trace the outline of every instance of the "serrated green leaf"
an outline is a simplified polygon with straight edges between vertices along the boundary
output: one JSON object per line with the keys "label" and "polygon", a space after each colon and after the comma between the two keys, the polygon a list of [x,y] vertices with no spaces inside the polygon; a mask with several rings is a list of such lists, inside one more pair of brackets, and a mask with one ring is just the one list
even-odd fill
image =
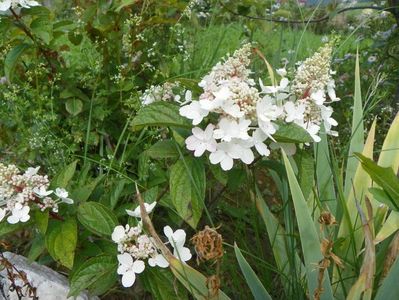
{"label": "serrated green leaf", "polygon": [[118,264],[116,256],[103,255],[103,256],[94,257],[84,262],[78,269],[74,271],[72,276],[70,279],[70,283],[71,287],[69,292],[68,297],[72,296],[76,296],[85,289],[93,290],[98,292],[99,286],[104,286],[108,289],[114,284],[117,278],[116,272],[117,270]]}
{"label": "serrated green leaf", "polygon": [[237,261],[238,261],[240,268],[250,289],[255,300],[267,300],[272,299],[263,285],[254,271],[249,264],[245,259],[241,252],[236,243],[234,245],[234,249]]}
{"label": "serrated green leaf", "polygon": [[156,102],[146,106],[142,107],[139,111],[137,115],[133,120],[132,125],[133,130],[138,130],[146,126],[167,126],[188,128],[192,127],[188,119],[187,119],[179,115],[179,106],[169,102],[161,101],[160,102]]}
{"label": "serrated green leaf", "polygon": [[274,135],[273,133],[273,137],[277,142],[286,143],[306,143],[314,141],[307,131],[298,125],[293,123],[279,123],[278,125],[278,129]]}
{"label": "serrated green leaf", "polygon": [[179,152],[177,151],[175,142],[172,140],[163,140],[159,141],[153,145],[148,149],[146,151],[149,157],[156,159],[172,158],[176,158],[179,156]]}
{"label": "serrated green leaf", "polygon": [[202,213],[205,195],[205,187],[206,183],[204,166],[201,160],[189,158],[188,159],[178,160],[171,168],[169,186],[170,184],[170,192],[173,203],[178,213],[188,224],[195,229],[197,225]]}
{"label": "serrated green leaf", "polygon": [[59,173],[54,179],[51,183],[51,186],[55,188],[59,187],[64,188],[66,188],[69,182],[72,178],[76,170],[76,168],[78,160],[76,160],[70,164]]}
{"label": "serrated green leaf", "polygon": [[94,233],[100,235],[107,236],[111,236],[114,229],[118,224],[117,218],[109,208],[99,203],[95,202],[86,202],[81,204],[78,208],[78,212],[77,216],[79,221],[85,228]]}
{"label": "serrated green leaf", "polygon": [[75,219],[71,218],[61,222],[53,222],[49,228],[45,238],[46,247],[53,259],[70,269],[73,267],[75,253],[77,241],[77,224]]}
{"label": "serrated green leaf", "polygon": [[25,51],[31,47],[31,45],[29,44],[24,43],[16,46],[8,53],[4,61],[4,71],[6,78],[10,81],[12,81],[16,65],[19,59]]}

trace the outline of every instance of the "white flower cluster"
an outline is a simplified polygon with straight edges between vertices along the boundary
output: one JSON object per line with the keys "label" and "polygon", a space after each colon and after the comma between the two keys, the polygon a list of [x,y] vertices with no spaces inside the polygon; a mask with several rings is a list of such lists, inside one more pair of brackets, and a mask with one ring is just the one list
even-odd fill
{"label": "white flower cluster", "polygon": [[0,0],[0,11],[6,11],[11,8],[13,8],[13,9],[18,7],[29,8],[34,6],[38,6],[40,5],[37,1],[27,0]]}
{"label": "white flower cluster", "polygon": [[185,97],[186,98],[185,102],[182,102],[181,97],[178,92],[180,86],[179,82],[167,82],[161,85],[152,85],[147,89],[144,92],[140,98],[142,105],[148,105],[154,102],[163,101],[175,101],[182,104],[186,103],[186,101],[191,101],[191,91],[187,91]]}
{"label": "white flower cluster", "polygon": [[[209,116],[209,122],[205,130],[198,127],[192,128],[192,135],[185,140],[187,149],[194,151],[194,156],[198,157],[203,155],[205,151],[209,151],[211,164],[220,164],[223,170],[230,170],[233,166],[234,160],[240,160],[246,164],[253,163],[254,155],[251,148],[255,147],[258,153],[263,156],[267,156],[271,153],[264,141],[269,138],[274,141],[273,134],[277,132],[279,122],[294,123],[306,129],[315,142],[320,142],[319,132],[323,122],[327,134],[337,135],[330,128],[338,123],[331,118],[332,108],[326,105],[328,96],[330,102],[339,100],[336,96],[334,91],[335,85],[331,75],[330,64],[332,48],[331,44],[327,44],[298,67],[294,80],[290,84],[285,68],[276,70],[280,78],[279,83],[275,82],[270,86],[264,86],[260,79],[258,88],[255,82],[250,76],[251,72],[249,68],[251,51],[251,44],[246,44],[223,62],[215,65],[210,73],[203,78],[199,84],[203,91],[198,99],[180,108],[180,115],[192,120],[193,125],[199,125],[204,118]],[[216,116],[216,122],[212,122],[212,115]]]}
{"label": "white flower cluster", "polygon": [[[36,207],[43,211],[48,208],[52,210],[52,212],[57,213],[58,211],[58,203],[63,202],[70,204],[74,201],[68,197],[68,192],[62,188],[57,188],[54,192],[51,190],[47,190],[49,183],[47,175],[42,176],[37,174],[40,167],[32,168],[28,168],[22,175],[19,169],[14,165],[5,165],[0,162],[0,222],[7,216],[7,223],[14,224],[21,222],[27,222],[30,218],[29,214],[32,208]],[[49,196],[53,194],[53,192],[57,199],[55,200]]]}
{"label": "white flower cluster", "polygon": [[[158,266],[162,268],[168,267],[169,263],[156,247],[153,238],[143,232],[140,210],[138,206],[134,211],[126,210],[129,215],[140,219],[138,225],[133,227],[129,226],[128,224],[124,226],[120,225],[115,227],[111,238],[118,246],[118,256],[119,265],[117,273],[122,276],[122,285],[125,287],[131,287],[134,283],[136,279],[136,274],[142,273],[145,268],[145,264],[144,260],[148,260],[148,265],[152,267]],[[186,234],[183,229],[179,229],[174,232],[170,226],[164,226],[164,233],[174,250],[174,255],[183,262],[190,260],[192,256],[190,250],[184,246],[186,239]],[[151,213],[157,202],[150,204],[145,203],[146,213]]]}

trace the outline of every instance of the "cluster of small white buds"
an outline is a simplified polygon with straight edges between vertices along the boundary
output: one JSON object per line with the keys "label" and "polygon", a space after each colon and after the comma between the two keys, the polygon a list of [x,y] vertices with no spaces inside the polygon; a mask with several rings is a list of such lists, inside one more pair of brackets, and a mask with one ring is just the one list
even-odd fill
{"label": "cluster of small white buds", "polygon": [[54,192],[48,190],[49,182],[47,175],[38,175],[39,167],[33,168],[29,168],[23,173],[14,165],[5,165],[0,162],[0,222],[7,216],[7,222],[11,224],[22,223],[27,222],[30,218],[29,212],[36,207],[42,211],[49,209],[54,213],[58,213],[58,203],[63,202],[72,204],[73,200],[68,197],[68,193],[65,189],[57,188],[54,193],[56,199],[49,197]]}

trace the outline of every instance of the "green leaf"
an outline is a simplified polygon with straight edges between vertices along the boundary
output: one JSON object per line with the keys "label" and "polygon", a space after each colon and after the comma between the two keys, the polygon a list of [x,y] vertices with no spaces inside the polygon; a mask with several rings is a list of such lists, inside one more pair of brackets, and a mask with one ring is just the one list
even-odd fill
{"label": "green leaf", "polygon": [[49,44],[53,36],[52,31],[53,28],[48,16],[43,16],[45,17],[41,17],[34,19],[30,25],[31,30],[35,36],[40,38],[45,44]]}
{"label": "green leaf", "polygon": [[6,78],[10,81],[12,81],[14,75],[14,71],[18,60],[25,51],[31,47],[31,45],[24,43],[16,46],[8,53],[5,59],[4,64],[4,71]]}
{"label": "green leaf", "polygon": [[394,172],[391,167],[383,167],[379,166],[371,159],[366,157],[359,153],[353,153],[360,161],[364,170],[369,174],[372,180],[382,188],[389,196],[392,201],[392,205],[398,210],[399,206],[399,180]]}
{"label": "green leaf", "polygon": [[100,176],[88,183],[75,189],[72,194],[72,199],[77,200],[75,201],[83,202],[87,201],[100,181],[105,177],[105,175],[101,175],[103,176]]}
{"label": "green leaf", "polygon": [[151,298],[158,300],[183,299],[188,299],[187,293],[183,286],[179,284],[177,285],[175,281],[174,277],[170,270],[166,269],[156,268],[146,268],[145,272],[140,275],[140,281],[143,282],[144,288],[151,293]]}
{"label": "green leaf", "polygon": [[[117,278],[117,270],[118,264],[116,256],[103,255],[103,256],[94,257],[86,261],[75,271],[70,279],[70,283],[71,287],[69,292],[68,297],[72,296],[76,296],[85,289],[89,289],[89,291],[100,292],[106,288],[108,290],[115,282]],[[102,285],[104,288],[99,289]]]}
{"label": "green leaf", "polygon": [[302,150],[298,150],[294,157],[296,163],[298,167],[298,176],[300,185],[305,199],[307,199],[312,190],[313,186],[314,178],[314,162],[313,157],[310,151]]}
{"label": "green leaf", "polygon": [[231,299],[222,291],[220,289],[216,295],[210,295],[210,292],[207,287],[207,278],[202,274],[188,265],[183,263],[177,259],[171,258],[169,262],[172,271],[175,276],[186,288],[196,299],[219,300],[226,300]]}
{"label": "green leaf", "polygon": [[43,235],[46,233],[48,225],[49,219],[49,214],[47,211],[41,212],[40,210],[36,210],[33,215],[34,220],[36,225],[39,230]]}
{"label": "green leaf", "polygon": [[179,157],[179,152],[177,151],[175,142],[172,140],[160,140],[149,148],[149,149],[145,151],[147,152],[148,156],[154,159],[175,158]]}
{"label": "green leaf", "polygon": [[187,119],[179,115],[179,106],[169,102],[161,101],[160,102],[156,102],[146,106],[142,107],[139,111],[137,115],[133,120],[132,125],[133,130],[137,130],[141,129],[146,126],[171,126],[187,128],[192,128],[191,124],[188,119]]}
{"label": "green leaf", "polygon": [[[302,192],[294,173],[291,165],[286,155],[283,150],[283,157],[286,169],[293,202],[300,236],[307,277],[308,291],[309,295],[313,295],[318,285],[318,272],[315,272],[315,267],[323,257],[320,248],[320,241],[313,220]],[[328,273],[324,272],[323,288],[324,290],[321,296],[321,299],[333,299],[332,290]]]}
{"label": "green leaf", "polygon": [[111,209],[114,209],[116,206],[119,200],[124,189],[125,185],[129,183],[127,180],[125,180],[121,179],[123,180],[118,180],[115,184],[112,190],[110,197],[110,201]]}
{"label": "green leaf", "polygon": [[373,198],[377,201],[386,205],[391,209],[395,211],[399,211],[399,209],[396,205],[395,207],[395,202],[383,189],[377,188],[369,188],[369,192],[373,195]]}
{"label": "green leaf", "polygon": [[96,202],[86,202],[79,205],[77,214],[79,222],[86,228],[90,231],[96,234],[106,236],[111,236],[114,229],[118,224],[117,218],[108,207]]}
{"label": "green leaf", "polygon": [[250,289],[255,300],[265,300],[272,299],[252,268],[251,267],[245,259],[241,252],[236,243],[235,242],[234,247],[235,254],[241,270]]}
{"label": "green leaf", "polygon": [[355,81],[354,102],[352,124],[352,130],[351,135],[350,146],[348,154],[347,166],[346,166],[344,191],[346,196],[350,193],[352,187],[352,183],[351,181],[354,177],[358,166],[358,162],[354,156],[353,158],[353,152],[360,152],[363,150],[364,140],[363,110],[362,103],[361,88],[360,77],[359,56],[357,52],[356,58],[355,75]]}
{"label": "green leaf", "polygon": [[31,222],[25,223],[10,224],[6,220],[2,220],[4,221],[0,222],[0,237],[2,237],[13,232],[21,229],[29,225],[31,225]]}
{"label": "green leaf", "polygon": [[76,168],[78,160],[76,160],[70,164],[57,175],[51,183],[51,186],[55,188],[59,187],[64,188],[66,188],[69,182],[72,178],[76,170]]}
{"label": "green leaf", "polygon": [[201,216],[204,203],[206,182],[204,165],[201,160],[190,158],[188,159],[184,159],[177,161],[171,168],[169,185],[170,183],[170,194],[174,205],[178,213],[188,224],[195,229]]}
{"label": "green leaf", "polygon": [[277,133],[273,134],[273,138],[278,142],[285,143],[306,143],[314,141],[307,131],[298,125],[293,123],[285,124],[287,123],[279,123]]}
{"label": "green leaf", "polygon": [[68,113],[69,113],[73,116],[75,116],[82,112],[83,107],[83,103],[80,99],[72,98],[71,98],[66,101],[65,106]]}
{"label": "green leaf", "polygon": [[75,252],[77,241],[77,228],[76,219],[71,218],[61,222],[53,222],[49,228],[45,238],[46,247],[53,259],[70,269],[73,267]]}
{"label": "green leaf", "polygon": [[29,251],[28,258],[29,262],[32,262],[36,260],[43,252],[46,248],[44,236],[41,234],[36,234],[35,238],[33,239],[32,244]]}
{"label": "green leaf", "polygon": [[399,287],[398,283],[399,273],[399,257],[398,257],[392,266],[387,276],[383,281],[381,286],[378,290],[376,295],[375,300],[381,300],[396,299],[399,294]]}

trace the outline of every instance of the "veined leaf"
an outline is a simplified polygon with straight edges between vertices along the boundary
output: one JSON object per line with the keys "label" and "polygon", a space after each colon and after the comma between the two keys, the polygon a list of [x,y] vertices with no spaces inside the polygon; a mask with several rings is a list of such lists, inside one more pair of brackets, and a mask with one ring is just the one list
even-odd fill
{"label": "veined leaf", "polygon": [[45,238],[46,247],[52,257],[57,261],[66,267],[70,269],[73,267],[75,252],[77,241],[77,225],[75,219],[70,218],[65,221],[61,222],[53,222],[49,228],[49,230]]}
{"label": "veined leaf", "polygon": [[78,208],[78,212],[77,216],[80,223],[90,231],[94,233],[99,235],[110,236],[115,228],[118,224],[117,218],[108,207],[96,202],[86,202],[81,204]]}
{"label": "veined leaf", "polygon": [[205,194],[206,181],[205,174],[205,169],[201,160],[190,158],[185,158],[178,161],[171,168],[169,185],[170,183],[170,194],[172,198],[172,201],[178,213],[188,224],[195,229],[197,225],[202,213]]}
{"label": "veined leaf", "polygon": [[132,124],[133,130],[138,130],[146,126],[169,126],[176,127],[191,128],[192,126],[188,119],[187,119],[179,115],[179,107],[172,103],[164,101],[160,101],[145,106],[140,109],[137,115],[133,120]]}
{"label": "veined leaf", "polygon": [[312,138],[307,131],[298,125],[293,123],[285,124],[287,123],[279,123],[277,133],[273,134],[273,138],[278,142],[285,143],[303,143],[312,142],[313,140]]}
{"label": "veined leaf", "polygon": [[175,142],[172,140],[161,140],[159,141],[153,145],[147,150],[146,151],[149,157],[156,159],[171,158],[178,158],[179,154],[179,153],[176,148]]}
{"label": "veined leaf", "polygon": [[24,43],[16,46],[8,53],[5,59],[4,64],[4,72],[8,80],[11,81],[13,77],[15,68],[19,58],[20,58],[25,51],[31,47],[31,45],[29,44]]}
{"label": "veined leaf", "polygon": [[117,257],[114,255],[105,255],[92,258],[86,261],[75,271],[74,271],[70,280],[71,287],[69,292],[68,297],[73,296],[77,296],[81,291],[85,289],[89,289],[89,291],[96,291],[98,292],[93,294],[100,294],[98,288],[102,286],[102,289],[108,289],[114,284],[117,279],[117,273],[116,273],[118,265]]}
{"label": "veined leaf", "polygon": [[272,299],[263,285],[256,274],[248,263],[245,259],[241,252],[236,243],[235,242],[234,247],[235,254],[241,270],[243,274],[255,300],[267,300]]}
{"label": "veined leaf", "polygon": [[69,182],[72,178],[76,170],[76,168],[78,160],[76,160],[70,164],[57,175],[51,183],[51,186],[55,188],[60,187],[65,189]]}
{"label": "veined leaf", "polygon": [[[294,173],[291,165],[284,151],[282,151],[288,179],[296,215],[301,242],[302,250],[304,258],[307,277],[307,280],[309,295],[313,295],[318,286],[318,272],[315,272],[315,267],[323,257],[320,248],[320,241],[311,215],[304,198],[300,187]],[[324,290],[321,295],[321,299],[333,299],[332,289],[330,283],[328,272],[324,272],[323,288]]]}

